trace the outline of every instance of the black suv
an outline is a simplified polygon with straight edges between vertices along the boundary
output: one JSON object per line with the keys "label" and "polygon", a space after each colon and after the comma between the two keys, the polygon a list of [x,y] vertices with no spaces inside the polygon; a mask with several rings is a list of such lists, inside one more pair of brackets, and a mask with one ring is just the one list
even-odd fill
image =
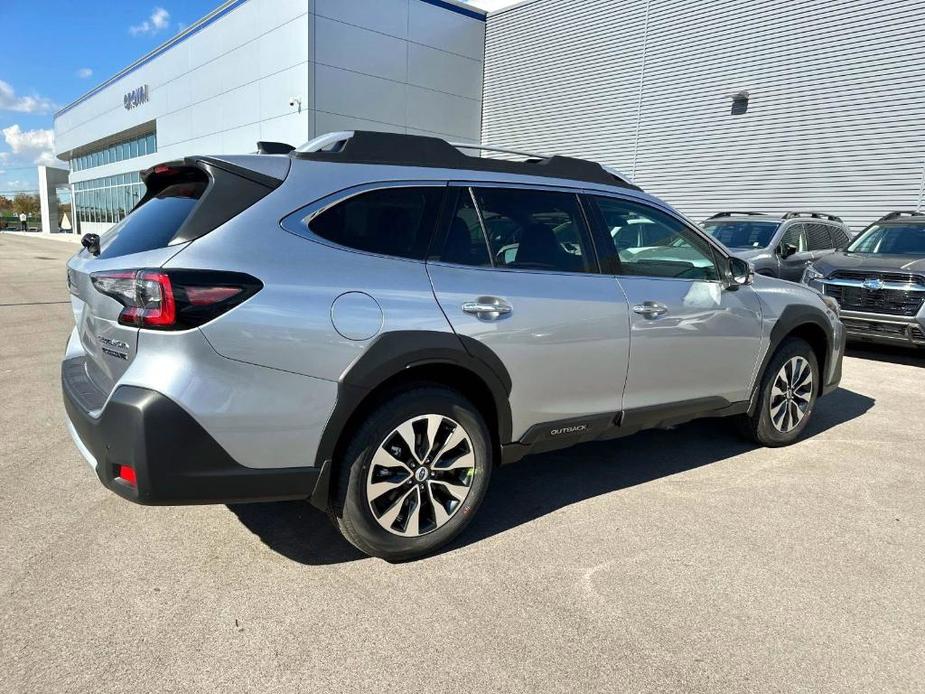
{"label": "black suv", "polygon": [[839,302],[848,337],[859,340],[925,347],[925,217],[925,213],[916,211],[896,211],[888,214],[869,226],[843,251],[829,254],[807,266],[802,281]]}

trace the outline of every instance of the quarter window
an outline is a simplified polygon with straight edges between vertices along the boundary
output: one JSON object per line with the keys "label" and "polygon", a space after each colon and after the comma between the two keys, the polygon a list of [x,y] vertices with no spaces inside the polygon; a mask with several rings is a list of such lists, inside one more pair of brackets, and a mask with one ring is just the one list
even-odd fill
{"label": "quarter window", "polygon": [[598,197],[594,199],[619,262],[619,274],[628,275],[706,280],[719,280],[719,275],[711,246],[679,220],[667,214],[646,206],[614,198]]}
{"label": "quarter window", "polygon": [[834,245],[829,232],[830,227],[828,225],[816,223],[811,223],[806,225],[807,233],[808,250],[813,251],[832,249]]}
{"label": "quarter window", "polygon": [[411,259],[423,259],[434,227],[440,201],[444,187],[404,187],[380,189],[357,195],[341,202],[312,218],[308,217],[302,220],[315,235],[343,246],[362,251]]}
{"label": "quarter window", "polygon": [[569,193],[539,190],[504,188],[475,188],[473,193],[478,205],[488,241],[493,265],[499,268],[584,273],[593,271],[592,251],[577,196]]}

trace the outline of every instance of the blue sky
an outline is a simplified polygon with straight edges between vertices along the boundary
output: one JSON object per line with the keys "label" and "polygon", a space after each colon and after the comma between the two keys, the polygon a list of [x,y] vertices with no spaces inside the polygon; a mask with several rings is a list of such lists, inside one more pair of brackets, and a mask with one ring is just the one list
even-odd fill
{"label": "blue sky", "polygon": [[[0,194],[9,195],[19,191],[34,191],[36,184],[35,164],[53,161],[53,115],[55,111],[94,87],[219,5],[223,0],[20,0],[0,0],[0,34],[3,40],[0,55]],[[508,4],[514,0],[473,0],[473,4],[492,9]]]}

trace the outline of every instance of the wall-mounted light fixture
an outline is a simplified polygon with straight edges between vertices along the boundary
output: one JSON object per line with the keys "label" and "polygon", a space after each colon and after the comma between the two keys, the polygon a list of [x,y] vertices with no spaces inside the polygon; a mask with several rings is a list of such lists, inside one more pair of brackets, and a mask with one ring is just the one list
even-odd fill
{"label": "wall-mounted light fixture", "polygon": [[302,107],[302,101],[300,97],[292,96],[289,100],[289,107],[298,107],[298,112],[301,113]]}
{"label": "wall-mounted light fixture", "polygon": [[749,102],[749,91],[743,90],[731,95],[732,102],[731,111],[731,115],[741,115],[747,113]]}

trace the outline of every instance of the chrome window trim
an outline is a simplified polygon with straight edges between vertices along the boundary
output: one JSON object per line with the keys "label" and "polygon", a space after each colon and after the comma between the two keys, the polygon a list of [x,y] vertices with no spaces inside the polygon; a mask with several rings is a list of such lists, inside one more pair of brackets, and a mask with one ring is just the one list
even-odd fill
{"label": "chrome window trim", "polygon": [[372,257],[421,264],[425,263],[426,258],[411,258],[368,251],[340,244],[314,234],[309,227],[310,222],[327,210],[341,203],[365,193],[372,191],[399,188],[418,188],[422,187],[447,188],[447,180],[398,180],[369,182],[345,188],[320,198],[289,213],[279,220],[279,225],[282,230],[291,234],[336,250],[360,254]]}

